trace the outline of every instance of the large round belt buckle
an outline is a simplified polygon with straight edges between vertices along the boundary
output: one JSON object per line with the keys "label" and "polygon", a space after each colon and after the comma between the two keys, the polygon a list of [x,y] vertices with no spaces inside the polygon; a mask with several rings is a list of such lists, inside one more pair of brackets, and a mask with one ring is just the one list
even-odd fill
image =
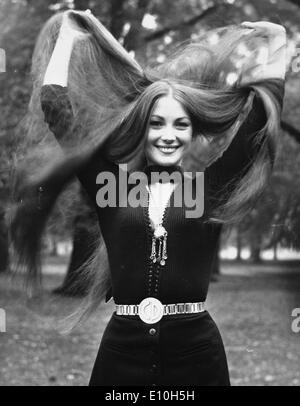
{"label": "large round belt buckle", "polygon": [[138,310],[138,314],[141,320],[148,324],[152,324],[156,323],[162,319],[164,312],[164,307],[162,303],[157,299],[152,297],[149,297],[144,299],[140,302]]}

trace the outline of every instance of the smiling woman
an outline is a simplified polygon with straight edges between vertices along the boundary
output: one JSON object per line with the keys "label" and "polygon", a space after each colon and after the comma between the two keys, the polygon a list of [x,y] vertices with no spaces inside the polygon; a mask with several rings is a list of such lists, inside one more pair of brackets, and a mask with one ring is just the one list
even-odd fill
{"label": "smiling woman", "polygon": [[189,117],[182,104],[178,101],[176,99],[171,87],[170,87],[168,95],[164,96],[159,99],[154,107],[150,120],[145,149],[145,153],[148,164],[174,165],[178,165],[182,164],[183,154],[190,148],[192,140],[192,125]]}
{"label": "smiling woman", "polygon": [[[273,166],[278,138],[284,86],[282,72],[285,65],[284,53],[275,47],[271,37],[281,35],[280,48],[284,42],[284,31],[268,24],[264,27],[270,39],[270,61],[276,54],[276,69],[264,70],[263,76],[249,78],[250,62],[235,84],[228,84],[226,73],[237,59],[236,49],[242,44],[257,40],[265,24],[259,24],[257,33],[254,25],[223,28],[214,33],[218,40],[208,44],[202,41],[182,47],[169,61],[148,74],[127,53],[94,16],[83,12],[65,12],[49,20],[38,39],[33,60],[34,87],[30,103],[29,122],[47,123],[60,145],[63,152],[57,160],[47,149],[51,164],[47,165],[43,145],[39,143],[38,162],[31,157],[29,171],[36,162],[35,171],[28,174],[25,184],[16,179],[15,210],[12,217],[11,234],[20,265],[26,268],[30,283],[37,281],[41,273],[39,260],[42,234],[48,217],[58,197],[74,177],[78,178],[94,205],[103,239],[94,245],[94,254],[86,263],[80,281],[89,280],[91,289],[86,301],[75,315],[75,321],[81,320],[95,310],[104,299],[114,298],[116,308],[105,329],[90,380],[91,385],[230,385],[226,355],[219,330],[205,307],[211,272],[223,222],[238,222],[251,207],[264,186]],[[120,164],[130,163],[132,170],[140,169],[149,181],[144,190],[147,200],[144,206],[122,204],[104,207],[97,206],[98,181],[104,172],[112,173],[118,203],[121,195],[127,202],[134,187],[127,173],[120,176]],[[204,209],[198,217],[188,218],[184,196],[186,192],[183,162],[186,152],[196,154],[204,169]],[[178,175],[179,181],[160,182],[152,174]],[[180,208],[175,203],[175,193],[179,191],[182,197]],[[191,194],[196,195],[196,176],[192,181]],[[126,193],[120,186],[125,175]],[[41,161],[45,169],[40,170]]]}

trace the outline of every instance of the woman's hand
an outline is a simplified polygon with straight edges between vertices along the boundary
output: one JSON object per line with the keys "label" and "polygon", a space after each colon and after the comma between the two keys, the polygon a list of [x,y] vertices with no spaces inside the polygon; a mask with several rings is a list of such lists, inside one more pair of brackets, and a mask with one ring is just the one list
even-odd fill
{"label": "woman's hand", "polygon": [[265,61],[253,69],[251,75],[253,80],[266,80],[272,78],[285,79],[286,69],[286,29],[281,25],[265,21],[261,21],[257,22],[243,22],[241,25],[246,28],[251,29],[256,34],[262,37],[267,37],[267,55]]}
{"label": "woman's hand", "polygon": [[68,74],[70,61],[75,39],[85,38],[90,34],[77,24],[76,20],[71,14],[84,14],[84,12],[67,11],[63,13],[62,22],[57,40],[45,73],[43,84],[46,85],[55,84],[66,87],[68,83]]}
{"label": "woman's hand", "polygon": [[257,22],[245,22],[241,23],[242,26],[251,29],[253,29],[258,32],[265,35],[269,38],[272,39],[275,37],[281,37],[279,36],[285,37],[286,35],[286,31],[284,27],[282,25],[273,23],[266,21],[261,21]]}
{"label": "woman's hand", "polygon": [[202,135],[198,136],[191,150],[190,155],[194,162],[197,167],[201,166],[201,170],[205,170],[206,167],[208,167],[221,157],[228,148],[252,109],[253,101],[255,93],[252,90],[249,95],[246,103],[240,114],[235,122],[224,135],[216,137],[206,137]]}
{"label": "woman's hand", "polygon": [[74,39],[78,39],[83,38],[89,34],[77,24],[72,14],[79,15],[79,16],[85,13],[90,14],[92,13],[88,10],[84,12],[72,11],[66,11],[63,15],[62,24],[60,30],[59,36],[62,38]]}

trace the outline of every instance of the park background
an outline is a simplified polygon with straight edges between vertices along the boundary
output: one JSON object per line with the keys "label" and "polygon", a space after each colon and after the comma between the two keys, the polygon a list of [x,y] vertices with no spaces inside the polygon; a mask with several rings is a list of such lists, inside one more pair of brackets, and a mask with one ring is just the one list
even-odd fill
{"label": "park background", "polygon": [[[0,306],[6,313],[6,332],[0,332],[0,385],[87,385],[103,331],[113,310],[113,301],[103,305],[91,319],[67,336],[60,335],[55,329],[56,317],[74,307],[86,293],[86,286],[74,293],[75,269],[83,262],[88,251],[89,226],[95,219],[78,184],[73,184],[74,202],[72,215],[64,216],[62,199],[52,215],[44,245],[44,291],[42,295],[28,302],[21,288],[21,281],[10,284],[10,274],[14,264],[14,257],[8,243],[7,216],[11,192],[10,177],[13,170],[18,145],[24,136],[31,137],[20,124],[28,106],[31,88],[30,67],[32,53],[36,38],[42,26],[54,13],[72,8],[84,10],[90,9],[126,48],[131,51],[142,65],[161,63],[177,44],[211,28],[248,21],[267,20],[285,25],[288,37],[288,50],[286,91],[282,125],[282,133],[279,157],[269,185],[256,208],[228,236],[226,232],[220,242],[219,256],[215,261],[214,273],[208,299],[208,308],[220,328],[227,352],[232,385],[300,385],[300,333],[292,331],[292,310],[300,307],[300,60],[300,1],[296,0],[110,0],[67,0],[63,1],[41,0],[0,0],[0,47],[6,51],[6,72],[0,73]],[[86,210],[75,210],[84,203]]]}

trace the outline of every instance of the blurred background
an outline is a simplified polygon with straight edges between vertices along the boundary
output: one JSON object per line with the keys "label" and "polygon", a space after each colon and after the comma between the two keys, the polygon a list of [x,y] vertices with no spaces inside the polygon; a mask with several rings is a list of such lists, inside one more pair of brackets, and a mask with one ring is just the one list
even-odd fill
{"label": "blurred background", "polygon": [[279,157],[269,185],[258,205],[244,221],[228,235],[224,230],[215,264],[207,307],[218,324],[225,343],[233,385],[300,385],[300,333],[297,328],[296,314],[300,315],[300,34],[300,1],[296,0],[103,0],[68,0],[57,2],[53,0],[0,0],[0,48],[6,52],[0,52],[0,106],[1,110],[0,137],[0,308],[6,312],[6,323],[0,320],[0,385],[87,385],[103,331],[113,310],[113,301],[102,305],[98,313],[68,336],[62,336],[55,329],[56,317],[77,305],[87,292],[85,286],[75,292],[72,286],[76,278],[75,270],[86,258],[89,248],[89,226],[95,219],[78,184],[73,184],[74,210],[67,216],[63,210],[64,198],[60,200],[51,218],[44,244],[44,291],[41,296],[28,302],[21,288],[21,280],[11,285],[9,278],[10,272],[14,265],[14,259],[9,247],[6,216],[11,191],[9,179],[14,166],[18,144],[23,137],[31,135],[20,131],[20,123],[27,109],[31,90],[30,69],[31,58],[36,38],[43,24],[56,12],[69,9],[90,10],[136,58],[143,66],[161,63],[177,44],[209,29],[249,21],[266,20],[285,25],[288,37],[287,80],[284,112],[282,118],[282,134]]}

